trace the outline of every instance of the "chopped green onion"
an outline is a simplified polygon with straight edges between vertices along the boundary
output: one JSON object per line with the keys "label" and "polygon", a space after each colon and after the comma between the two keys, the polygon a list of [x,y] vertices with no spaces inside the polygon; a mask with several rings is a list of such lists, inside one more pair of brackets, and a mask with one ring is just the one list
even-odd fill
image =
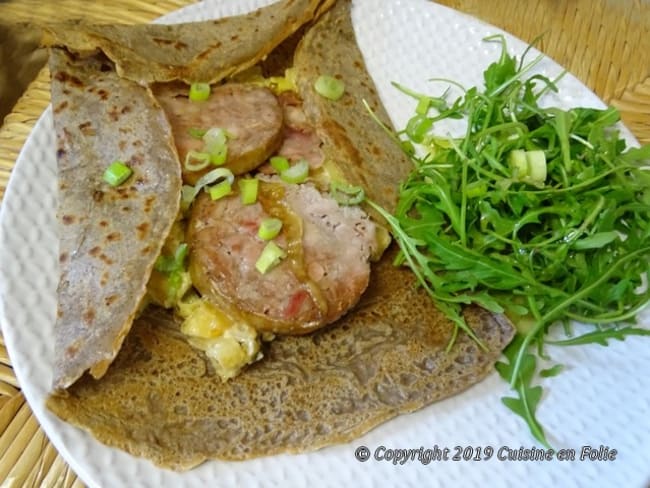
{"label": "chopped green onion", "polygon": [[122,162],[123,161],[116,160],[107,167],[103,175],[103,178],[105,182],[114,187],[118,186],[125,182],[133,173],[132,169]]}
{"label": "chopped green onion", "polygon": [[272,241],[267,243],[261,254],[256,262],[256,269],[262,274],[264,274],[280,263],[280,261],[286,257],[285,251]]}
{"label": "chopped green onion", "polygon": [[335,101],[339,99],[343,96],[345,89],[344,83],[338,79],[328,75],[319,76],[314,85],[316,92],[320,95],[331,100]]}
{"label": "chopped green onion", "polygon": [[223,198],[231,193],[232,189],[231,183],[225,180],[209,188],[208,187],[208,191],[212,200],[217,200]]}
{"label": "chopped green onion", "polygon": [[167,281],[167,296],[169,300],[172,300],[179,295],[180,290],[183,285],[184,272],[180,270],[173,270],[169,275]]}
{"label": "chopped green onion", "polygon": [[273,168],[279,173],[286,170],[290,168],[290,163],[286,157],[279,156],[275,156],[270,158],[270,163]]}
{"label": "chopped green onion", "polygon": [[304,182],[307,179],[309,171],[309,166],[306,160],[301,160],[293,166],[285,170],[280,172],[280,177],[284,182],[295,184]]}
{"label": "chopped green onion", "polygon": [[223,128],[211,128],[202,136],[205,143],[204,150],[206,152],[210,155],[210,159],[213,165],[220,166],[226,162],[227,154],[227,142],[228,134]]}
{"label": "chopped green onion", "polygon": [[220,147],[225,146],[227,141],[228,135],[224,129],[220,128],[213,127],[206,131],[205,132],[202,137],[206,145],[206,149],[208,152],[212,149]]}
{"label": "chopped green onion", "polygon": [[180,243],[173,256],[165,255],[160,255],[156,261],[155,266],[156,270],[163,273],[172,273],[173,271],[184,270],[184,265],[185,259],[188,253],[188,245],[185,243]]}
{"label": "chopped green onion", "polygon": [[198,191],[195,186],[183,185],[181,189],[181,210],[187,210],[198,193]]}
{"label": "chopped green onion", "polygon": [[206,134],[206,130],[197,128],[189,128],[187,132],[192,137],[196,139],[202,139],[205,134]]}
{"label": "chopped green onion", "polygon": [[187,243],[180,243],[176,249],[173,255],[160,255],[155,263],[155,270],[167,276],[165,287],[168,300],[174,301],[182,296],[191,284],[185,265],[185,261],[189,251]]}
{"label": "chopped green onion", "polygon": [[279,233],[282,228],[282,221],[276,218],[266,218],[262,220],[262,221],[258,230],[258,235],[260,239],[265,240],[270,240],[276,237]]}
{"label": "chopped green onion", "polygon": [[215,182],[221,179],[225,179],[231,186],[234,181],[234,176],[232,172],[226,168],[217,168],[200,177],[195,186],[183,185],[181,189],[181,206],[184,210],[188,209],[193,200],[202,188]]}
{"label": "chopped green onion", "polygon": [[207,173],[197,181],[197,185],[202,184],[204,185],[213,183],[220,179],[224,179],[228,181],[232,185],[234,182],[234,177],[233,172],[226,168],[217,168]]}
{"label": "chopped green onion", "polygon": [[547,169],[545,153],[541,150],[532,150],[526,151],[519,149],[511,150],[508,156],[508,162],[512,172],[512,176],[515,181],[522,181],[539,185],[545,182],[547,175]]}
{"label": "chopped green onion", "polygon": [[175,269],[175,262],[172,256],[160,255],[157,259],[154,266],[155,270],[164,273],[169,273]]}
{"label": "chopped green onion", "polygon": [[259,182],[259,180],[255,178],[243,178],[238,180],[238,184],[240,191],[241,203],[245,205],[249,205],[254,203],[257,201],[257,197]]}
{"label": "chopped green onion", "polygon": [[219,166],[225,163],[227,158],[227,146],[223,146],[223,147],[210,153],[210,160],[213,165]]}
{"label": "chopped green onion", "polygon": [[340,205],[356,205],[362,202],[365,198],[365,193],[362,187],[349,185],[335,181],[332,181],[330,188],[330,194]]}
{"label": "chopped green onion", "polygon": [[543,150],[530,150],[526,152],[526,158],[529,172],[529,176],[532,182],[542,183],[546,180],[547,174],[546,158]]}
{"label": "chopped green onion", "polygon": [[204,101],[208,99],[211,92],[210,84],[206,83],[194,83],[190,85],[189,95],[189,99],[196,102],[199,101]]}
{"label": "chopped green onion", "polygon": [[207,153],[190,150],[187,154],[185,158],[184,164],[184,168],[188,171],[199,171],[205,168],[210,164],[211,160],[211,155]]}
{"label": "chopped green onion", "polygon": [[512,172],[512,178],[515,180],[521,180],[525,179],[528,175],[528,166],[526,158],[525,151],[520,149],[515,149],[510,152],[508,157],[508,161],[510,168]]}

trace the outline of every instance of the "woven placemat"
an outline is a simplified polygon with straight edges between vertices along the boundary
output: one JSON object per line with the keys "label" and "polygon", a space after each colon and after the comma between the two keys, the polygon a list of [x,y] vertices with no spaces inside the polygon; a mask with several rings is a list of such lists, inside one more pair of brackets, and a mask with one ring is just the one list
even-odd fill
{"label": "woven placemat", "polygon": [[[508,31],[526,41],[531,41],[540,34],[544,34],[540,48],[580,79],[605,101],[619,108],[624,122],[642,143],[650,143],[650,2],[643,0],[541,0],[535,2],[514,2],[510,0],[442,0],[441,3],[468,13]],[[20,392],[4,343],[0,336],[0,483],[4,486],[70,487],[83,485],[47,440]],[[15,0],[0,4],[0,18],[7,22],[35,21],[82,17],[96,21],[131,23],[148,21],[193,2],[186,0],[150,1],[134,0],[117,0],[110,2],[90,2],[83,0],[63,0],[56,2],[44,2],[40,0]],[[3,194],[17,156],[29,133],[49,102],[49,73],[44,67],[0,127],[0,199]]]}

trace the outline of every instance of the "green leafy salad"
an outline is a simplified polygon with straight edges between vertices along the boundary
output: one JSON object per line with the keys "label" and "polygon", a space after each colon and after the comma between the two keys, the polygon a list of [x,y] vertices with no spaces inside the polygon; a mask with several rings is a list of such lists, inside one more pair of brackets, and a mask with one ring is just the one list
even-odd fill
{"label": "green leafy salad", "polygon": [[[372,202],[367,202],[385,218],[401,251],[395,264],[406,264],[440,309],[456,324],[454,336],[462,329],[483,346],[462,318],[461,306],[474,303],[496,313],[505,312],[517,326],[517,336],[505,351],[506,362],[496,363],[498,373],[510,384],[515,396],[502,399],[504,404],[527,422],[532,434],[544,446],[550,445],[534,413],[542,395],[542,387],[533,385],[538,376],[550,377],[561,372],[561,365],[538,371],[539,358],[548,359],[545,344],[569,346],[592,343],[607,345],[608,339],[623,339],[629,335],[650,335],[650,331],[633,325],[636,316],[650,298],[647,275],[650,264],[650,147],[628,147],[618,129],[619,113],[615,108],[600,109],[586,108],[544,108],[539,100],[548,92],[558,90],[557,81],[531,72],[544,55],[524,63],[530,48],[518,59],[508,54],[505,38],[499,35],[484,39],[502,43],[501,56],[484,71],[484,88],[464,88],[454,82],[447,83],[462,89],[462,95],[453,101],[414,92],[395,83],[396,88],[418,101],[415,113],[403,130],[394,135],[414,162],[414,170],[401,185],[398,205],[393,216]],[[436,132],[438,120],[461,119],[467,123],[462,138]],[[567,339],[551,341],[547,333],[551,327],[564,327]],[[571,327],[574,322],[594,325],[592,331],[576,337]]]}

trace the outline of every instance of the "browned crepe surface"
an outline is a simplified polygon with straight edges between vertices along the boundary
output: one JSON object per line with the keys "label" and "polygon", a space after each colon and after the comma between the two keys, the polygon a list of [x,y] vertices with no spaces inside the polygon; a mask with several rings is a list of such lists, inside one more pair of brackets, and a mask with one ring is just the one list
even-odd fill
{"label": "browned crepe surface", "polygon": [[[353,184],[362,186],[369,198],[390,211],[394,209],[397,199],[398,183],[407,177],[413,165],[397,144],[390,140],[385,132],[371,116],[363,103],[364,99],[383,123],[390,127],[389,118],[378,96],[374,83],[366,69],[362,54],[357,45],[350,14],[350,0],[339,0],[313,27],[309,28],[296,49],[294,61],[299,92],[304,102],[304,110],[324,143],[323,151],[329,159],[337,162],[347,180]],[[345,93],[341,99],[332,101],[318,94],[313,87],[319,75],[330,75],[342,80],[345,85]]]}
{"label": "browned crepe surface", "polygon": [[79,23],[74,21],[44,26],[47,33],[46,43],[53,45],[64,45],[74,51],[87,51],[99,48],[111,59],[116,62],[119,74],[124,77],[142,83],[160,82],[180,79],[187,82],[216,82],[254,65],[261,60],[279,44],[302,26],[331,6],[334,0],[283,0],[248,14],[207,21],[172,25],[152,24],[130,25],[103,25]]}
{"label": "browned crepe surface", "polygon": [[473,307],[466,312],[467,320],[489,349],[485,353],[462,332],[450,353],[444,351],[454,329],[416,285],[410,271],[394,267],[388,255],[373,271],[370,288],[355,311],[331,327],[308,336],[279,338],[270,344],[265,358],[228,382],[222,382],[201,352],[192,349],[176,331],[178,327],[164,312],[151,311],[136,322],[115,362],[100,382],[85,377],[70,388],[68,397],[51,397],[47,405],[60,417],[93,433],[102,442],[151,459],[159,465],[183,470],[211,458],[238,460],[285,452],[302,452],[354,439],[385,420],[455,394],[484,378],[513,334],[512,326],[503,318]]}
{"label": "browned crepe surface", "polygon": [[[59,253],[60,279],[57,291],[58,309],[54,330],[55,356],[53,388],[65,388],[90,368],[93,376],[100,377],[113,359],[130,327],[146,288],[149,275],[179,209],[180,168],[168,120],[148,89],[117,76],[111,62],[101,55],[84,58],[72,56],[62,49],[52,49],[50,57],[53,116],[57,140]],[[135,172],[122,186],[112,187],[103,181],[103,172],[112,162],[120,159]]]}

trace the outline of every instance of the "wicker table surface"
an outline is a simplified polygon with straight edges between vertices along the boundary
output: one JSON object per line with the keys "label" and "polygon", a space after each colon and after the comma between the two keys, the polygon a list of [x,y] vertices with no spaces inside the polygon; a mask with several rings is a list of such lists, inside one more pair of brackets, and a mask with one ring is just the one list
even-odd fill
{"label": "wicker table surface", "polygon": [[[540,0],[534,1],[488,0],[438,0],[443,4],[475,16],[508,31],[527,42],[542,32],[546,34],[539,48],[575,75],[606,102],[619,108],[624,122],[642,143],[650,143],[650,0]],[[13,372],[10,359],[0,335],[0,483],[4,486],[84,486],[48,441],[26,403]],[[10,0],[0,3],[0,17],[5,23],[76,18],[85,18],[100,22],[136,23],[148,21],[193,2],[186,0],[106,0],[90,2],[82,0]],[[3,195],[18,154],[35,123],[49,103],[49,73],[45,67],[26,90],[0,128],[0,200]]]}

